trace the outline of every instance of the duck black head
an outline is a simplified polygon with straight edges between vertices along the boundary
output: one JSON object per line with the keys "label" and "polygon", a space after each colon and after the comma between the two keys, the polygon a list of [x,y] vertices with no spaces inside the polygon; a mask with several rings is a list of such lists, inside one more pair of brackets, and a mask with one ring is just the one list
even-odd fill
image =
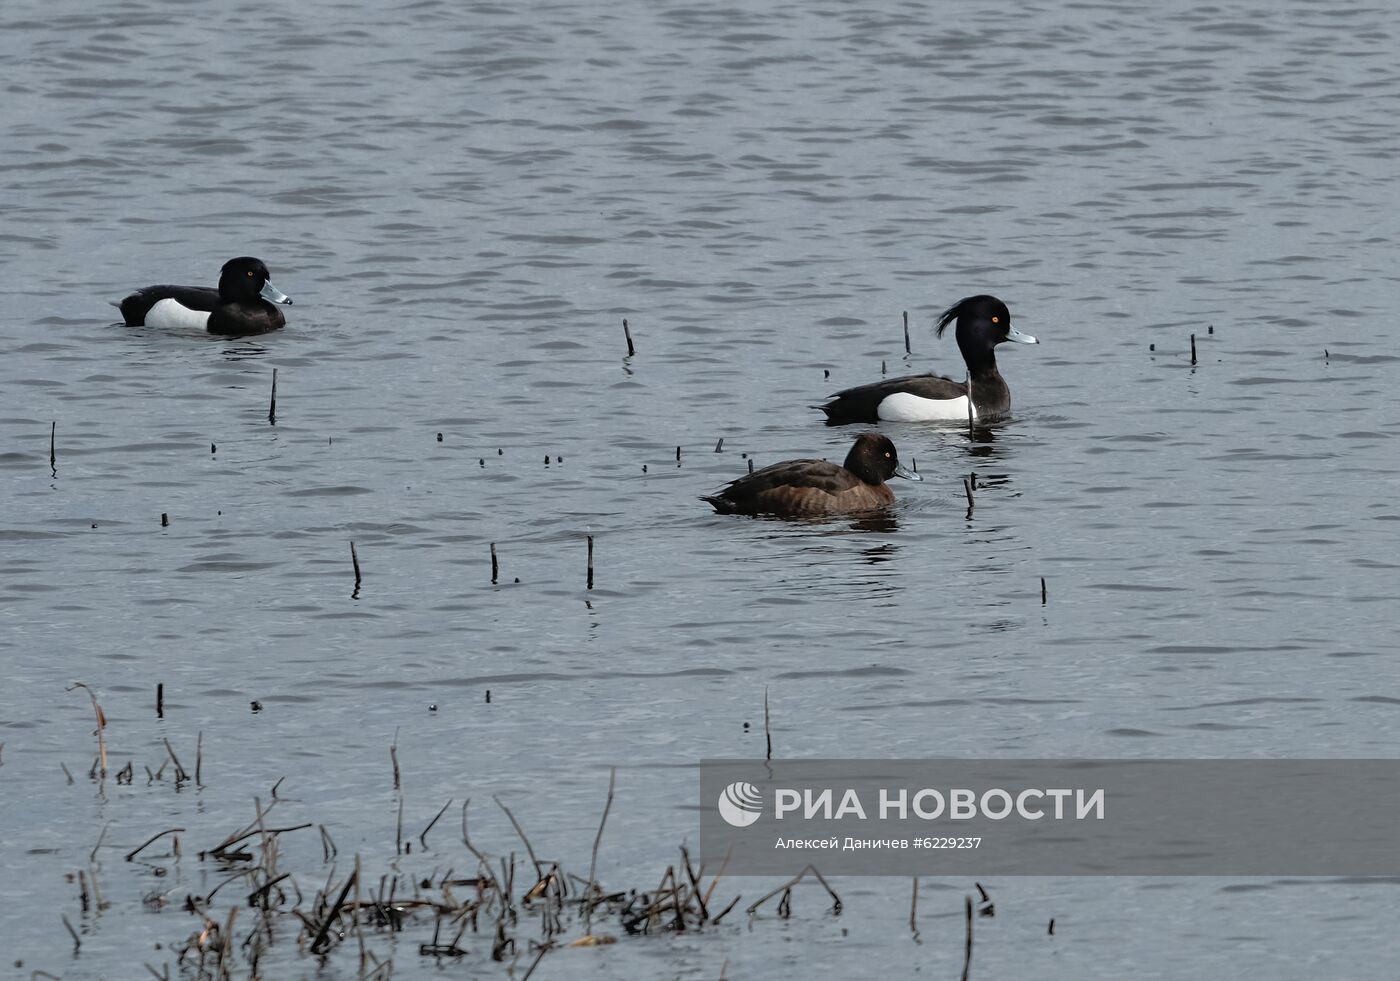
{"label": "duck black head", "polygon": [[996,345],[1007,341],[1032,344],[1038,343],[1037,339],[1014,328],[1009,310],[1005,303],[994,296],[983,294],[964,298],[943,313],[936,324],[936,336],[941,337],[950,323],[956,322],[956,339],[965,361],[973,369],[988,362],[995,363],[992,353]]}
{"label": "duck black head", "polygon": [[270,274],[265,264],[255,257],[244,256],[229,260],[222,267],[218,289],[222,302],[248,302],[260,297],[274,303],[291,304],[292,300],[270,283]]}
{"label": "duck black head", "polygon": [[895,447],[889,438],[880,433],[868,432],[859,436],[846,457],[843,466],[867,484],[880,485],[894,476],[915,480],[922,480],[919,476],[903,467],[899,462]]}

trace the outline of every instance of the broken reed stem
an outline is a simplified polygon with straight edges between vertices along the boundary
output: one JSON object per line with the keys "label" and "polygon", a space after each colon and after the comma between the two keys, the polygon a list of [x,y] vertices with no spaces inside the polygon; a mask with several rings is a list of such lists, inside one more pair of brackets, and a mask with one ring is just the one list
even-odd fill
{"label": "broken reed stem", "polygon": [[363,977],[367,953],[365,944],[365,940],[359,914],[361,907],[360,875],[361,871],[361,862],[359,853],[357,853],[353,875],[354,881],[355,904],[356,914],[352,921],[356,932],[359,950],[360,970],[361,977]]}
{"label": "broken reed stem", "polygon": [[908,311],[903,311],[903,321],[904,343],[906,355],[911,354],[911,347],[908,317]]}
{"label": "broken reed stem", "polygon": [[[218,845],[208,850],[207,854],[217,857],[228,853],[233,846],[255,835],[278,835],[315,826],[310,821],[297,825],[275,828],[260,828],[255,824],[231,835]],[[264,815],[274,807],[275,802],[262,812]]]}
{"label": "broken reed stem", "polygon": [[974,498],[970,479],[964,476],[963,480],[968,507],[968,511],[970,515],[975,505]]}
{"label": "broken reed stem", "polygon": [[160,838],[170,834],[182,833],[186,830],[182,827],[176,827],[164,830],[152,836],[136,848],[129,852],[124,857],[125,861],[131,862],[137,854]]}
{"label": "broken reed stem", "polygon": [[833,915],[839,915],[843,908],[843,903],[835,891],[814,865],[807,866],[813,874],[830,895],[833,900]]}
{"label": "broken reed stem", "polygon": [[195,782],[197,787],[202,787],[202,781],[201,777],[202,767],[202,730],[198,730],[197,739],[196,764],[195,775]]}
{"label": "broken reed stem", "polygon": [[75,682],[66,690],[72,690],[76,688],[83,688],[89,695],[95,715],[97,724],[96,734],[99,748],[100,772],[102,776],[106,775],[108,764],[105,742],[104,730],[106,725],[105,716],[92,691],[85,683]]}
{"label": "broken reed stem", "polygon": [[319,825],[318,829],[320,833],[323,849],[323,862],[329,863],[334,856],[338,853],[338,849],[329,833],[324,825]]}
{"label": "broken reed stem", "polygon": [[1190,363],[1194,367],[1197,363],[1196,336],[1194,333],[1190,335],[1190,346],[1191,350]]}
{"label": "broken reed stem", "polygon": [[56,471],[56,420],[51,423],[50,460],[51,470]]}
{"label": "broken reed stem", "polygon": [[229,916],[222,930],[223,938],[223,949],[220,955],[220,964],[222,973],[227,976],[227,963],[231,963],[234,935],[234,923],[236,919],[239,907],[234,905],[230,910]]}
{"label": "broken reed stem", "polygon": [[352,539],[350,543],[350,547],[355,580],[355,586],[357,592],[359,590],[362,580],[360,564],[359,563],[355,544]]}
{"label": "broken reed stem", "polygon": [[826,890],[833,900],[833,915],[839,915],[843,907],[843,903],[827,881],[813,865],[808,864],[792,879],[774,889],[746,908],[746,912],[752,915],[764,902],[781,893],[790,893],[791,889],[802,881],[810,871]]}
{"label": "broken reed stem", "polygon": [[965,896],[965,920],[966,928],[965,951],[965,958],[960,981],[968,981],[973,949],[973,902],[971,896]]}
{"label": "broken reed stem", "polygon": [[540,947],[537,957],[523,977],[521,981],[527,981],[534,972],[547,952],[552,949],[552,944],[545,944]]}
{"label": "broken reed stem", "polygon": [[772,756],[772,742],[770,726],[769,700],[767,686],[765,687],[764,698],[764,728],[766,744],[766,760],[771,762]]}
{"label": "broken reed stem", "polygon": [[69,921],[65,914],[61,914],[61,919],[74,941],[74,952],[80,951],[81,946],[81,941],[79,936]]}
{"label": "broken reed stem", "polygon": [[[327,910],[326,915],[310,947],[311,953],[320,954],[326,950],[327,936],[331,925],[339,916],[339,911],[352,887],[358,880],[358,868],[348,879],[344,885],[336,902]],[[236,913],[237,907],[233,907]]]}
{"label": "broken reed stem", "polygon": [[731,911],[741,898],[741,895],[736,895],[734,899],[711,920],[712,925],[718,925],[723,918]]}
{"label": "broken reed stem", "polygon": [[532,847],[521,826],[512,813],[494,794],[493,799],[506,815],[524,844],[531,861],[534,866],[537,880],[543,877],[542,866],[536,857]]}
{"label": "broken reed stem", "polygon": [[1041,599],[1042,606],[1047,605],[1047,587],[1045,577],[1040,577]]}
{"label": "broken reed stem", "polygon": [[917,907],[919,880],[917,876],[914,875],[911,899],[911,906],[909,922],[911,932],[917,940],[919,932],[917,926]]}
{"label": "broken reed stem", "polygon": [[394,739],[390,747],[390,754],[393,771],[393,790],[399,790],[401,785],[399,764],[397,757],[397,740],[400,729],[396,727]]}
{"label": "broken reed stem", "polygon": [[427,849],[426,838],[427,834],[444,814],[453,801],[450,797],[449,799],[437,813],[437,815],[432,819],[419,836],[420,843],[423,849]]}
{"label": "broken reed stem", "polygon": [[[714,876],[703,897],[703,905],[707,907],[715,889],[727,869],[733,850],[731,845],[727,851],[719,870]],[[737,902],[738,896],[734,901]],[[732,908],[733,903],[729,904]],[[715,918],[717,923],[718,917]]]}
{"label": "broken reed stem", "polygon": [[700,889],[700,877],[703,873],[703,867],[699,875],[692,866],[688,851],[683,844],[680,848],[686,873],[689,881],[692,893],[699,907],[700,923],[704,924],[709,918],[708,908]]}
{"label": "broken reed stem", "polygon": [[593,893],[602,894],[596,883],[596,867],[598,851],[606,822],[614,798],[616,767],[611,767],[607,797],[593,845],[592,849],[589,872],[588,887],[590,893],[585,904],[585,935],[591,935],[592,914],[596,901]]}
{"label": "broken reed stem", "polygon": [[499,571],[499,566],[496,548],[496,544],[494,542],[490,544],[491,570],[491,584],[497,584]]}
{"label": "broken reed stem", "polygon": [[158,719],[163,719],[164,697],[164,688],[163,683],[158,683],[156,691],[156,707]]}
{"label": "broken reed stem", "polygon": [[468,832],[468,824],[467,815],[470,798],[464,800],[462,807],[462,834],[464,845],[473,855],[481,866],[489,868],[489,862],[486,856],[481,852],[471,843]]}
{"label": "broken reed stem", "polygon": [[587,589],[592,591],[594,583],[594,567],[593,563],[594,547],[594,540],[591,534],[587,536]]}
{"label": "broken reed stem", "polygon": [[177,784],[188,779],[188,774],[184,769],[170,744],[168,739],[163,739],[163,741],[171,760],[175,766],[175,779]]}
{"label": "broken reed stem", "polygon": [[276,418],[276,402],[277,380],[278,369],[274,366],[272,377],[271,395],[268,416],[268,423],[275,426]]}
{"label": "broken reed stem", "polygon": [[89,858],[90,862],[95,862],[98,851],[102,845],[109,829],[113,821],[108,821],[104,826],[99,836],[98,840],[90,854]]}
{"label": "broken reed stem", "polygon": [[624,318],[622,322],[628,350],[628,357],[635,356],[635,348],[628,321]]}

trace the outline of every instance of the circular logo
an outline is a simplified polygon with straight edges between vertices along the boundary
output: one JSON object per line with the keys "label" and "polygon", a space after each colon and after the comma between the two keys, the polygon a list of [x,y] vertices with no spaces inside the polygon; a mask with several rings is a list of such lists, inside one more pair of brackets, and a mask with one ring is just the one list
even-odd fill
{"label": "circular logo", "polygon": [[761,816],[762,797],[760,791],[753,784],[741,781],[736,781],[725,788],[720,795],[717,806],[721,817],[732,827],[746,827],[757,821]]}

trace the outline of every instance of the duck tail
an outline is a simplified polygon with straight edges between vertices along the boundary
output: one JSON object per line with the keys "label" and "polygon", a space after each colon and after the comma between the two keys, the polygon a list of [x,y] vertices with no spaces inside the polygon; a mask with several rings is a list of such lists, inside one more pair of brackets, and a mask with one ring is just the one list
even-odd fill
{"label": "duck tail", "polygon": [[735,513],[735,509],[733,503],[727,499],[717,495],[711,496],[701,496],[700,499],[708,503],[714,508],[716,512],[726,514]]}

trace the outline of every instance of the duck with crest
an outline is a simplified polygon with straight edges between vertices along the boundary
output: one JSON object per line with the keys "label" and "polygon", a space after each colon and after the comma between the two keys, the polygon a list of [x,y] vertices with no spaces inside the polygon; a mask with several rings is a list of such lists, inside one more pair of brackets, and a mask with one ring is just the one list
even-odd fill
{"label": "duck with crest", "polygon": [[997,368],[994,347],[1004,342],[1036,344],[1038,339],[1013,328],[1009,308],[997,297],[983,294],[964,298],[944,312],[936,324],[936,335],[941,337],[949,324],[956,321],[955,336],[968,370],[968,381],[959,381],[929,373],[885,380],[843,390],[819,408],[826,413],[828,425],[893,421],[917,422],[934,421],[969,422],[969,385],[971,392],[971,419],[986,423],[1008,414],[1011,405],[1010,390]]}

